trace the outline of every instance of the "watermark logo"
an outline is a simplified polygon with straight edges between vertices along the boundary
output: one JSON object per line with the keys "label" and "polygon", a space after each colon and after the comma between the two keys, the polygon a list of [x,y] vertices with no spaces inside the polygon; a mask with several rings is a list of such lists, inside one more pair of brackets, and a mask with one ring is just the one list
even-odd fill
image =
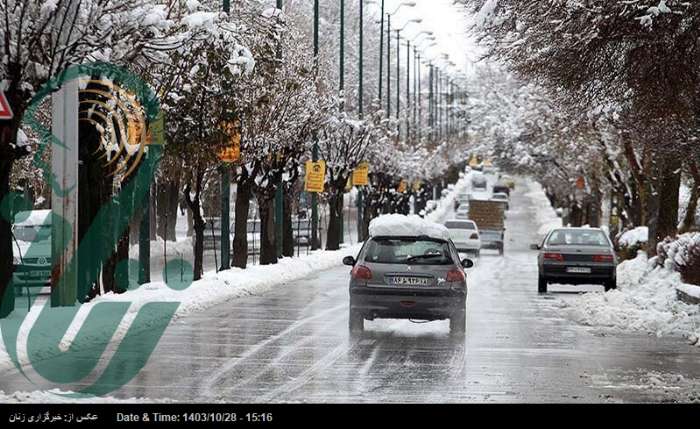
{"label": "watermark logo", "polygon": [[[126,69],[107,63],[93,63],[71,67],[48,82],[35,96],[22,119],[41,139],[32,163],[42,171],[55,196],[67,197],[75,189],[62,189],[58,179],[45,160],[47,151],[71,150],[41,122],[39,113],[47,97],[67,82],[79,80],[79,122],[93,125],[100,152],[105,177],[110,177],[118,190],[97,212],[85,228],[69,266],[52,287],[66,287],[63,276],[72,270],[78,273],[77,296],[81,299],[98,278],[107,260],[112,257],[118,240],[144,202],[157,168],[163,143],[163,118],[157,97],[143,80]],[[0,322],[5,347],[16,368],[32,383],[36,376],[55,384],[76,386],[77,395],[104,395],[121,387],[137,376],[147,362],[179,306],[179,302],[129,302],[129,291],[138,289],[136,261],[118,262],[115,271],[129,273],[117,279],[120,288],[127,289],[121,300],[52,308],[50,300],[38,301],[39,294],[27,293],[26,306],[20,304],[21,295],[17,297],[15,311]],[[11,292],[23,290],[19,275],[32,275],[30,265],[51,256],[46,254],[47,242],[52,235],[38,234],[31,240],[15,240],[16,265],[21,266],[8,287]],[[31,225],[31,205],[19,195],[11,194],[0,205],[3,215],[12,223],[23,223],[39,231],[39,225]],[[180,291],[192,285],[192,266],[181,261],[170,261],[163,270],[169,288]],[[52,213],[51,224],[75,234],[78,227]],[[23,208],[22,215],[16,216],[18,206]]]}

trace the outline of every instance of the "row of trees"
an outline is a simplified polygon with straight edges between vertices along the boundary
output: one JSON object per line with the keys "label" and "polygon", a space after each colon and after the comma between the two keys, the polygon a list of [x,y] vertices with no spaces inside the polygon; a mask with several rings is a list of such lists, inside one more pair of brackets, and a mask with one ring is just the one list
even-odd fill
{"label": "row of trees", "polygon": [[[524,169],[535,174],[547,188],[554,205],[571,208],[573,223],[598,225],[601,201],[608,200],[619,217],[618,230],[646,224],[650,230],[649,251],[655,253],[657,243],[666,237],[695,227],[694,218],[700,193],[698,126],[700,72],[697,40],[700,35],[700,6],[691,2],[662,0],[657,3],[620,1],[546,2],[531,0],[461,0],[462,5],[475,17],[472,29],[493,63],[506,64],[517,78],[495,67],[487,68],[483,77],[492,87],[474,87],[484,106],[473,106],[474,122],[479,122],[483,148],[501,156],[510,167]],[[679,189],[684,181],[691,192],[689,207],[679,216]],[[585,178],[587,187],[576,194],[574,184],[580,176]]]}
{"label": "row of trees", "polygon": [[[14,120],[0,123],[0,201],[9,198],[12,187],[25,186],[46,197],[50,191],[26,155],[34,149],[39,137],[22,127],[22,117],[36,90],[70,65],[102,60],[124,67],[143,77],[158,96],[166,118],[166,144],[158,177],[158,223],[155,229],[167,239],[174,224],[178,200],[184,199],[193,219],[195,235],[195,279],[203,274],[204,199],[216,193],[223,168],[228,169],[237,185],[232,265],[247,266],[247,221],[250,201],[257,200],[261,218],[261,263],[275,263],[278,257],[275,244],[273,201],[278,186],[285,190],[284,254],[293,252],[291,232],[292,200],[299,191],[304,162],[311,158],[311,148],[317,144],[320,158],[327,161],[326,192],[320,197],[332,208],[327,243],[329,249],[339,248],[342,203],[348,177],[361,161],[371,163],[370,185],[363,188],[365,231],[371,218],[382,212],[408,211],[409,192],[396,192],[400,182],[440,180],[449,167],[464,160],[452,152],[458,140],[456,133],[439,142],[430,140],[397,141],[394,123],[374,101],[374,89],[368,89],[365,115],[354,114],[355,103],[337,88],[337,55],[325,45],[317,57],[310,48],[309,17],[313,2],[297,2],[289,13],[267,8],[255,0],[236,1],[229,13],[223,12],[219,1],[93,0],[80,2],[78,10],[69,0],[42,3],[26,0],[8,0],[0,4],[0,16],[7,25],[0,29],[3,86],[15,114]],[[0,218],[0,287],[9,284],[12,258],[11,219]],[[218,154],[240,135],[240,162],[222,166]],[[366,50],[365,77],[377,84],[378,53]],[[366,34],[378,34],[378,27],[368,15],[365,21]],[[322,20],[321,37],[333,31],[332,20]],[[357,22],[357,8],[351,7],[346,16],[348,22]],[[349,48],[348,64],[356,63],[358,52]],[[357,25],[350,25],[348,39],[357,35]],[[324,13],[335,14],[338,6],[324,7]],[[46,198],[35,205],[47,206]],[[352,66],[347,75],[356,76]],[[48,126],[51,112],[45,112]]]}

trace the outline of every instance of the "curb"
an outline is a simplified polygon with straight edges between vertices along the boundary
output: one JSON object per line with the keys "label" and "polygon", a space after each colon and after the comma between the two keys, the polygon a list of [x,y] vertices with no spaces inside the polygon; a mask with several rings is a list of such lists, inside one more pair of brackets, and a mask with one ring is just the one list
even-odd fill
{"label": "curb", "polygon": [[677,298],[681,301],[687,304],[694,305],[700,305],[700,298],[694,296],[684,291],[679,288],[676,288],[676,290]]}

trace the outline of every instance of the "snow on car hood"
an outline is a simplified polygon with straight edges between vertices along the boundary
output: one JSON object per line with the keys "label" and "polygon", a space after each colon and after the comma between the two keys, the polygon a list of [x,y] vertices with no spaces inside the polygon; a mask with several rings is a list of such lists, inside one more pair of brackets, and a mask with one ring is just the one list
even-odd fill
{"label": "snow on car hood", "polygon": [[433,238],[445,240],[450,240],[449,230],[443,225],[428,221],[416,215],[387,214],[377,217],[370,222],[369,229],[369,233],[371,237],[382,236],[417,236],[424,235]]}

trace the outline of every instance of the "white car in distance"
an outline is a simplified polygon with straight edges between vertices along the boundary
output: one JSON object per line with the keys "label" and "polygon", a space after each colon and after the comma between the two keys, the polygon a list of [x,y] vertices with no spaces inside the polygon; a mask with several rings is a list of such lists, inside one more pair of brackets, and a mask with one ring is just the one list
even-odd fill
{"label": "white car in distance", "polygon": [[463,220],[458,218],[456,219],[445,221],[445,227],[448,229],[450,236],[458,251],[462,253],[473,254],[478,258],[481,246],[481,241],[478,228],[475,222],[467,219]]}

